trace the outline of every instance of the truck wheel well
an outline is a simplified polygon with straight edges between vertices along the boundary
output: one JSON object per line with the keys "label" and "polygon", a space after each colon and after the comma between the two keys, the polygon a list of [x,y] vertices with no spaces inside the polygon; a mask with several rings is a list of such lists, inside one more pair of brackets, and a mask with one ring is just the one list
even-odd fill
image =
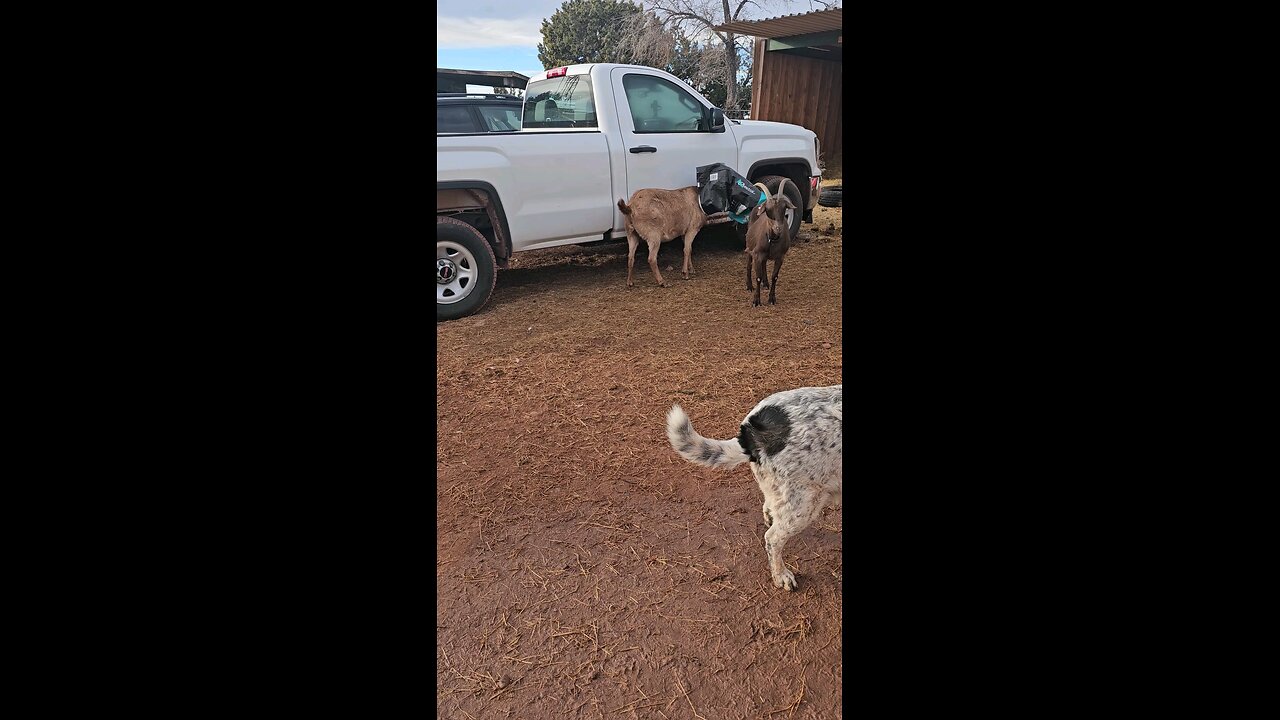
{"label": "truck wheel well", "polygon": [[800,161],[794,162],[772,162],[752,166],[747,175],[748,179],[754,182],[765,176],[776,175],[786,177],[792,181],[797,187],[803,200],[806,204],[805,210],[810,209],[808,205],[810,198],[810,189],[808,184],[809,170],[807,163]]}
{"label": "truck wheel well", "polygon": [[495,258],[500,269],[507,267],[511,253],[511,245],[509,227],[499,199],[492,186],[481,182],[449,182],[437,184],[437,216],[448,216],[469,224],[483,235],[494,251]]}

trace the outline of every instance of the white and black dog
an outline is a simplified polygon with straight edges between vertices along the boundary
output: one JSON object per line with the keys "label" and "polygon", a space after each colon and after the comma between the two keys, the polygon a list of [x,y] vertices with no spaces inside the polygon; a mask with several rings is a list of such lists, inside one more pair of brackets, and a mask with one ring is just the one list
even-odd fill
{"label": "white and black dog", "polygon": [[842,384],[828,387],[805,387],[776,393],[764,399],[747,415],[736,438],[725,440],[707,439],[695,432],[687,415],[677,403],[667,414],[667,435],[673,449],[690,462],[714,468],[731,468],[748,461],[764,497],[763,512],[768,529],[765,534],[766,551],[773,582],[778,587],[795,590],[795,577],[783,564],[782,551],[787,540],[811,524],[827,505],[839,506],[842,498]]}

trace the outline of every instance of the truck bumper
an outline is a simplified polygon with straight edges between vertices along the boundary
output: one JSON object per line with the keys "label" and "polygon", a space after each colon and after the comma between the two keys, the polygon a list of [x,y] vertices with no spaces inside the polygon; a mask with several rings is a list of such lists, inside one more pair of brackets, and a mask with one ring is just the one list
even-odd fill
{"label": "truck bumper", "polygon": [[810,195],[806,207],[804,218],[804,222],[812,222],[812,210],[817,204],[821,191],[821,175],[817,175],[808,177],[810,191]]}

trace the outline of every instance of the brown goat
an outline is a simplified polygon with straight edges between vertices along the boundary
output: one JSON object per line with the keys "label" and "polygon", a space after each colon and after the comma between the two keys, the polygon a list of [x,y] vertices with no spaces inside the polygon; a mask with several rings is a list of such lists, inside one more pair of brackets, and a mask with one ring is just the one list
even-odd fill
{"label": "brown goat", "polygon": [[692,270],[691,250],[694,237],[703,226],[733,221],[725,211],[708,215],[703,212],[696,185],[675,190],[653,189],[639,189],[630,197],[630,204],[620,199],[617,205],[624,215],[628,244],[628,266],[627,287],[633,287],[633,271],[636,251],[641,237],[647,242],[649,266],[659,286],[666,286],[657,264],[659,244],[684,236],[684,263],[682,268],[683,278],[687,281]]}
{"label": "brown goat", "polygon": [[[785,194],[785,187],[792,181],[784,178],[779,185],[776,195],[768,196],[765,202],[753,209],[749,215],[745,251],[748,256],[746,273],[747,289],[753,291],[752,306],[761,305],[761,284],[769,288],[768,303],[776,305],[776,286],[779,271],[790,245],[790,229],[784,212],[788,208],[796,210],[795,206]],[[766,260],[773,260],[772,281],[766,280]],[[756,275],[754,286],[752,280],[753,267]]]}

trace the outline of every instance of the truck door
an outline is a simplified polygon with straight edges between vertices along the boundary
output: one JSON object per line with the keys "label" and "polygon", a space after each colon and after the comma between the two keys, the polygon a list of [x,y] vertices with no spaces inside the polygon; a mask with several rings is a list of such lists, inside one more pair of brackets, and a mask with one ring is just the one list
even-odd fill
{"label": "truck door", "polygon": [[711,132],[707,125],[706,106],[683,86],[661,75],[638,68],[613,68],[611,75],[619,123],[626,151],[626,176],[628,196],[642,188],[675,189],[696,184],[696,167],[722,162],[737,170],[737,145],[731,130]]}

